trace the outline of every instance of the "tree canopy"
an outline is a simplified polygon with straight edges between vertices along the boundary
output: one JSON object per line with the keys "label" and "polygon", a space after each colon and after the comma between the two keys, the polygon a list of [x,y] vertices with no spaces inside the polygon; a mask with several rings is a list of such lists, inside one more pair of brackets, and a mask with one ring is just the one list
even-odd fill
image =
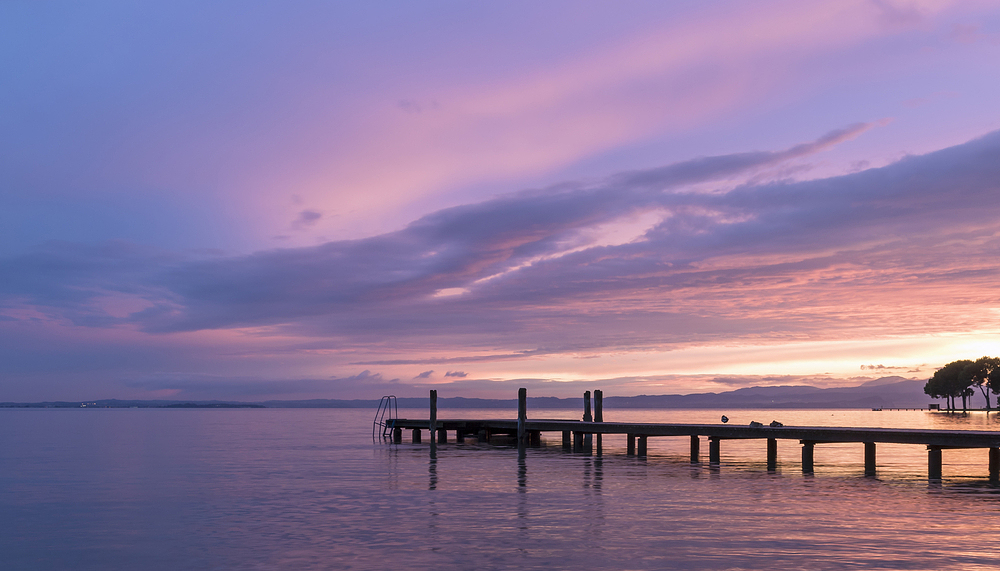
{"label": "tree canopy", "polygon": [[989,391],[1000,395],[1000,358],[984,356],[975,361],[967,360],[957,360],[947,364],[935,372],[925,385],[924,392],[934,398],[949,398],[953,404],[954,397],[962,397],[964,407],[965,398],[974,393],[972,386],[978,387],[986,401],[986,410],[990,409]]}

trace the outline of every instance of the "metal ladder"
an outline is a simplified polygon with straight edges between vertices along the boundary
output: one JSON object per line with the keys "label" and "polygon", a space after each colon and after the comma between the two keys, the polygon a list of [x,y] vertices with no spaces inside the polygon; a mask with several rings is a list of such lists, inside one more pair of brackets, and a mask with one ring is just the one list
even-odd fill
{"label": "metal ladder", "polygon": [[395,394],[381,397],[379,404],[373,423],[373,441],[389,439],[392,431],[395,426],[395,422],[398,417],[397,401]]}

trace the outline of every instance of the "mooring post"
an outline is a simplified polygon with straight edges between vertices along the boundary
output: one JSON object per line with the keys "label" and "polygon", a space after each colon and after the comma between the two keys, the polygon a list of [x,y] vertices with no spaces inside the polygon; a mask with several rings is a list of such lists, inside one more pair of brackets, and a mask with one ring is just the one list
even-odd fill
{"label": "mooring post", "polygon": [[697,435],[690,435],[690,463],[698,463],[700,460],[700,437]]}
{"label": "mooring post", "polygon": [[393,442],[399,445],[402,441],[402,428],[397,427],[393,429]]}
{"label": "mooring post", "polygon": [[721,463],[721,438],[713,436],[709,437],[710,451],[709,449],[710,456],[709,461],[713,464],[717,464]]}
{"label": "mooring post", "polygon": [[1000,483],[1000,448],[994,447],[989,448],[989,479],[992,484],[996,484]]}
{"label": "mooring post", "polygon": [[928,446],[928,480],[942,480],[942,452],[940,447],[934,446]]}
{"label": "mooring post", "polygon": [[646,457],[647,453],[647,435],[638,435],[638,456]]}
{"label": "mooring post", "polygon": [[432,450],[436,449],[436,445],[439,438],[435,438],[437,435],[437,390],[429,390],[429,439]]}
{"label": "mooring post", "polygon": [[628,432],[627,437],[627,455],[635,455],[635,445],[636,435]]}
{"label": "mooring post", "polygon": [[592,422],[593,418],[591,412],[591,395],[590,391],[585,391],[584,396],[584,407],[583,422]]}
{"label": "mooring post", "polygon": [[[594,390],[594,422],[603,422],[603,390]],[[602,433],[597,433],[596,438],[597,454],[602,455],[602,443],[603,445]]]}
{"label": "mooring post", "polygon": [[518,388],[518,413],[517,436],[518,444],[521,445],[526,443],[525,425],[526,417],[526,388]]}
{"label": "mooring post", "polygon": [[802,446],[802,470],[804,474],[812,474],[814,471],[814,450],[815,442],[803,440],[800,442]]}
{"label": "mooring post", "polygon": [[876,442],[864,442],[865,452],[865,476],[872,477],[876,475]]}
{"label": "mooring post", "polygon": [[767,471],[774,472],[777,470],[777,439],[771,438],[767,438]]}

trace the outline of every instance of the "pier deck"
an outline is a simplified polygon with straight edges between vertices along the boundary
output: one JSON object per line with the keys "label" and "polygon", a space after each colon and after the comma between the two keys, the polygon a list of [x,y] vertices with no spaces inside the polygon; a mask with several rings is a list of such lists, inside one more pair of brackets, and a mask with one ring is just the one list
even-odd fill
{"label": "pier deck", "polygon": [[595,435],[599,454],[601,447],[601,436],[609,434],[623,434],[627,436],[627,454],[646,455],[648,437],[690,437],[691,462],[700,462],[700,439],[705,436],[709,442],[709,463],[718,464],[721,459],[721,442],[725,440],[763,439],[767,441],[767,470],[774,470],[777,463],[777,440],[797,440],[802,446],[802,471],[808,473],[814,472],[814,445],[826,443],[864,443],[865,475],[876,475],[876,447],[877,443],[925,445],[928,452],[928,478],[940,481],[942,472],[942,449],[984,448],[989,450],[989,478],[992,483],[1000,485],[1000,431],[933,430],[888,428],[770,426],[742,426],[723,424],[696,424],[603,422],[602,391],[595,391],[595,408],[592,416],[589,391],[585,393],[584,421],[549,419],[527,419],[526,391],[522,388],[519,392],[518,419],[437,419],[436,391],[431,391],[430,419],[391,419],[392,439],[401,443],[403,430],[411,430],[413,442],[421,442],[421,431],[428,430],[432,446],[448,442],[447,432],[454,431],[456,442],[471,434],[487,440],[496,435],[510,435],[520,446],[539,445],[543,431],[561,433],[563,447],[578,451],[592,450]]}

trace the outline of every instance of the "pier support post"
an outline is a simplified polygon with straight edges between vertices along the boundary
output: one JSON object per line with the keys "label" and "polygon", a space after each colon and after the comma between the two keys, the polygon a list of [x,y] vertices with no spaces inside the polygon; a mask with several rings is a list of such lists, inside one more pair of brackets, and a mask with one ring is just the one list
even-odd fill
{"label": "pier support post", "polygon": [[814,471],[814,450],[815,442],[803,440],[799,442],[802,444],[802,472],[805,474],[812,474]]}
{"label": "pier support post", "polygon": [[989,479],[992,484],[1000,484],[1000,448],[993,447],[989,449]]}
{"label": "pier support post", "polygon": [[571,431],[562,431],[562,447],[565,449],[571,449]]}
{"label": "pier support post", "polygon": [[865,450],[865,476],[870,477],[874,477],[876,474],[876,442],[864,442]]}
{"label": "pier support post", "polygon": [[531,446],[541,446],[541,431],[528,431],[529,438],[529,442]]}
{"label": "pier support post", "polygon": [[457,429],[456,430],[456,443],[464,443],[465,436],[465,432],[463,429],[459,428]]}
{"label": "pier support post", "polygon": [[627,436],[627,455],[635,455],[635,434],[628,433]]}
{"label": "pier support post", "polygon": [[519,446],[526,443],[525,425],[526,417],[526,388],[518,388],[518,411],[517,438]]}
{"label": "pier support post", "polygon": [[421,443],[421,433],[420,429],[413,429],[412,432],[412,443],[417,444]]}
{"label": "pier support post", "polygon": [[698,463],[700,460],[700,437],[697,435],[690,435],[690,463]]}
{"label": "pier support post", "polygon": [[583,439],[583,432],[573,431],[573,452],[582,452],[584,444]]}
{"label": "pier support post", "polygon": [[638,438],[638,448],[637,452],[639,456],[645,457],[647,454],[647,435],[640,435]]}
{"label": "pier support post", "polygon": [[709,437],[709,461],[713,464],[717,464],[721,463],[721,438],[717,437]]}
{"label": "pier support post", "polygon": [[437,431],[437,440],[438,444],[447,444],[447,430],[444,428],[439,428]]}
{"label": "pier support post", "polygon": [[767,472],[775,472],[777,469],[777,439],[771,438],[767,438]]}
{"label": "pier support post", "polygon": [[942,452],[940,447],[932,446],[928,446],[928,480],[942,480]]}
{"label": "pier support post", "polygon": [[433,453],[436,451],[436,444],[438,439],[434,437],[437,435],[437,390],[429,390],[429,439]]}
{"label": "pier support post", "polygon": [[393,429],[393,442],[397,444],[401,443],[402,441],[402,429],[398,427],[397,427]]}

